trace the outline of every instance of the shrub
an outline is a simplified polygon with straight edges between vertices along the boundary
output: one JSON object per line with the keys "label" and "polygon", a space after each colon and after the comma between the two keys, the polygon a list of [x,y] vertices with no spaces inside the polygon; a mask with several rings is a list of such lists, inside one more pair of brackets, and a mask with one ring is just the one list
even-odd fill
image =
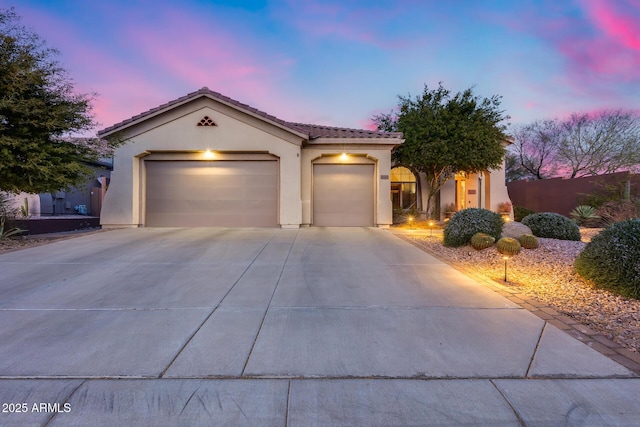
{"label": "shrub", "polygon": [[597,211],[602,220],[605,225],[611,225],[617,222],[640,217],[640,199],[635,203],[630,200],[609,201],[603,204]]}
{"label": "shrub", "polygon": [[529,215],[534,213],[536,212],[532,210],[524,207],[518,206],[514,206],[514,221],[521,222],[523,218],[524,218]]}
{"label": "shrub", "polygon": [[546,212],[544,213],[538,213],[529,215],[522,220],[522,223],[526,225],[531,229],[533,234],[538,237],[551,238],[562,240],[567,240],[580,241],[581,239],[579,227],[575,223],[565,216],[555,213]]}
{"label": "shrub", "polygon": [[597,286],[617,292],[625,296],[640,299],[640,219],[633,219],[616,223],[601,232],[591,240],[577,258],[575,262],[576,271],[583,277],[594,282]]}
{"label": "shrub", "polygon": [[502,202],[498,204],[498,209],[497,209],[499,213],[511,213],[512,207],[512,206],[511,202],[507,201],[508,202]]}
{"label": "shrub", "polygon": [[521,247],[520,243],[516,239],[508,237],[502,237],[496,244],[498,252],[502,254],[511,256],[516,255],[521,251]]}
{"label": "shrub", "polygon": [[534,235],[530,234],[523,234],[517,239],[521,246],[526,249],[534,249],[538,248],[539,244],[538,240]]}
{"label": "shrub", "polygon": [[579,205],[570,212],[570,215],[574,222],[575,222],[580,226],[587,226],[591,225],[601,217],[596,214],[596,210],[594,207],[586,205]]}
{"label": "shrub", "polygon": [[479,250],[485,249],[492,246],[495,242],[495,238],[485,233],[477,233],[472,236],[470,241],[471,245],[474,249]]}
{"label": "shrub", "polygon": [[502,217],[497,213],[485,209],[473,208],[468,208],[455,213],[447,223],[444,229],[444,246],[456,247],[465,245],[469,243],[473,235],[480,232],[487,234],[497,240],[501,233],[503,225]]}

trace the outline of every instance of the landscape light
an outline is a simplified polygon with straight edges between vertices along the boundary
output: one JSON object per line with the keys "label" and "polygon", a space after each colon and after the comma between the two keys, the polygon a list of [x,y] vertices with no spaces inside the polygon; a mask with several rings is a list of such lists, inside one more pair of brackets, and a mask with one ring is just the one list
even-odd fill
{"label": "landscape light", "polygon": [[509,259],[509,257],[505,255],[504,257],[503,255],[504,265],[504,282],[507,282],[507,263]]}

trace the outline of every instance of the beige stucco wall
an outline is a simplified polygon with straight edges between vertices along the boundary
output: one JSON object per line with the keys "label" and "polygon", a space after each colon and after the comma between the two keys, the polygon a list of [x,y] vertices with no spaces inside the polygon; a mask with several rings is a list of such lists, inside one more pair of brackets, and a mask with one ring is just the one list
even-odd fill
{"label": "beige stucco wall", "polygon": [[3,192],[0,192],[0,196],[7,200],[7,205],[6,207],[11,214],[15,213],[19,218],[22,214],[22,208],[25,207],[25,199],[27,200],[28,206],[27,216],[39,216],[41,213],[41,208],[40,199],[38,194],[24,193],[15,194]]}
{"label": "beige stucco wall", "polygon": [[[390,184],[389,177],[391,166],[391,146],[361,145],[352,144],[332,146],[328,144],[324,146],[307,146],[302,151],[301,163],[302,211],[302,225],[312,224],[312,202],[313,198],[312,191],[312,177],[314,160],[324,163],[373,163],[375,167],[375,188],[374,193],[376,197],[374,217],[375,224],[380,227],[388,227],[392,222],[392,203],[390,197]],[[342,153],[348,154],[346,159],[340,159]],[[366,145],[366,139],[361,142]]]}
{"label": "beige stucco wall", "polygon": [[[479,180],[479,174],[470,174],[466,180],[466,208],[484,208],[498,212],[498,204],[505,202],[510,202],[505,181],[505,172],[504,168],[484,172],[482,180]],[[441,208],[450,203],[456,203],[456,181],[452,178],[441,188],[440,192]],[[469,194],[469,190],[475,190],[475,194]],[[513,219],[513,212],[511,212],[511,219]],[[445,212],[441,212],[442,218]]]}
{"label": "beige stucco wall", "polygon": [[[511,202],[508,192],[505,180],[505,165],[503,161],[503,168],[496,170],[492,170],[490,174],[490,188],[491,194],[490,205],[490,209],[496,211],[498,210],[498,204],[505,202]],[[511,220],[513,220],[513,209],[510,214]]]}
{"label": "beige stucco wall", "polygon": [[[127,143],[116,150],[114,158],[114,169],[111,175],[111,182],[103,204],[101,222],[104,227],[125,226],[137,227],[144,224],[143,198],[141,182],[143,178],[144,155],[160,151],[189,152],[204,156],[204,150],[235,152],[255,152],[268,153],[278,157],[280,165],[279,192],[279,223],[283,226],[298,226],[302,220],[300,176],[300,154],[302,141],[301,137],[276,126],[208,98],[200,98],[126,129],[122,137],[128,139]],[[196,125],[206,115],[214,120],[217,126],[209,127]]]}

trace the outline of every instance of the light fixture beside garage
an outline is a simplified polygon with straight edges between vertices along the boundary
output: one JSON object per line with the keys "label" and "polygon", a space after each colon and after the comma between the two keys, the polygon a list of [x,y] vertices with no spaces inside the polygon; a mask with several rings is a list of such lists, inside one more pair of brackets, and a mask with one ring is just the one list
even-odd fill
{"label": "light fixture beside garage", "polygon": [[344,151],[339,157],[340,161],[346,161],[348,160],[348,156]]}
{"label": "light fixture beside garage", "polygon": [[209,149],[207,149],[204,153],[204,158],[210,160],[214,159],[215,157],[215,153]]}

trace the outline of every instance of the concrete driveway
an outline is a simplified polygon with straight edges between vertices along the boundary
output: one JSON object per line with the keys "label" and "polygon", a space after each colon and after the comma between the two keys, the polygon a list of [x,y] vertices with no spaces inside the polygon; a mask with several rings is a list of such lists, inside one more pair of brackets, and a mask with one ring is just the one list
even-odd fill
{"label": "concrete driveway", "polygon": [[0,401],[3,405],[0,425],[287,425],[460,425],[631,424],[640,419],[640,380],[625,368],[436,259],[383,230],[363,228],[310,228],[301,230],[197,228],[146,228],[101,232],[0,256]]}

